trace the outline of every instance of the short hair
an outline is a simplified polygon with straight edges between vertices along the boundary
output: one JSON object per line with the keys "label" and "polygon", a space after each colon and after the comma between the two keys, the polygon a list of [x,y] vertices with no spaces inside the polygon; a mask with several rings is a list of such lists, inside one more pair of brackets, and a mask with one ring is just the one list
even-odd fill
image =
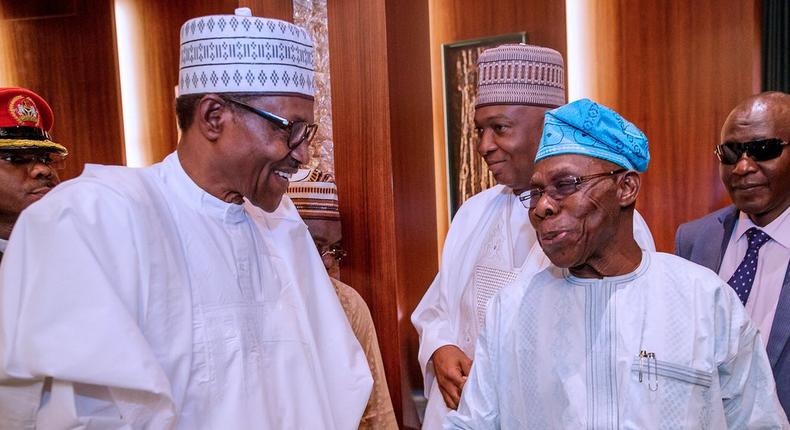
{"label": "short hair", "polygon": [[[192,124],[194,119],[195,111],[199,102],[206,94],[189,94],[177,97],[175,110],[177,119],[178,126],[182,133],[186,131]],[[246,102],[251,99],[263,96],[263,94],[249,93],[222,93],[216,95],[225,100],[232,98],[239,101]],[[230,108],[235,110],[236,106],[231,104]]]}

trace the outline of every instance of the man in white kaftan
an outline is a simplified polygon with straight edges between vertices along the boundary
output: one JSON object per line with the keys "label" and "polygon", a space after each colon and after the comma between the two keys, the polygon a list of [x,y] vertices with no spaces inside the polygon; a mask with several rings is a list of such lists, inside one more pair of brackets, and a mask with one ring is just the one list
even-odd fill
{"label": "man in white kaftan", "polygon": [[544,429],[567,428],[624,429],[677,428],[788,429],[788,422],[779,404],[769,362],[757,330],[730,288],[713,272],[675,256],[643,250],[633,241],[629,219],[639,187],[638,174],[648,167],[647,140],[640,131],[611,110],[585,99],[548,113],[532,187],[524,192],[541,246],[554,264],[532,277],[501,291],[491,302],[475,353],[474,362],[458,411],[447,415],[445,429]]}
{"label": "man in white kaftan", "polygon": [[[241,82],[239,87],[220,88],[209,94],[209,88],[179,89],[179,124],[184,132],[177,152],[148,169],[89,166],[79,178],[67,182],[23,213],[12,235],[0,277],[0,428],[181,429],[355,429],[369,398],[372,381],[364,353],[355,338],[306,227],[285,193],[289,175],[305,160],[313,131],[311,91],[264,87]],[[188,21],[182,30],[182,40],[212,20],[216,31],[234,21],[250,20],[252,35],[281,49],[310,46],[303,30],[288,23],[247,16],[211,16]],[[290,120],[290,129],[265,117],[267,108]],[[289,65],[268,63],[260,73],[275,71],[293,73]],[[182,85],[193,69],[182,66]],[[311,69],[312,55],[307,60],[297,71]],[[241,67],[257,67],[241,60]],[[207,33],[196,36],[206,43]]]}
{"label": "man in white kaftan", "polygon": [[[479,152],[486,160],[499,184],[474,196],[463,204],[453,219],[444,245],[439,272],[412,316],[412,321],[420,334],[419,359],[424,378],[425,391],[428,401],[423,429],[440,429],[442,420],[450,410],[438,379],[434,353],[441,353],[441,348],[457,348],[464,357],[472,357],[489,300],[497,291],[518,278],[527,280],[550,263],[538,244],[526,210],[517,197],[527,184],[531,175],[545,111],[565,103],[563,62],[559,53],[551,49],[528,45],[505,45],[483,52],[478,62],[480,76],[475,119],[480,137]],[[513,74],[507,79],[494,75],[495,69],[517,64],[537,73],[539,64],[551,71],[551,80],[538,81],[528,74]],[[642,217],[637,212],[634,217],[634,236],[643,249],[656,250],[652,236]],[[466,375],[461,368],[459,374]]]}

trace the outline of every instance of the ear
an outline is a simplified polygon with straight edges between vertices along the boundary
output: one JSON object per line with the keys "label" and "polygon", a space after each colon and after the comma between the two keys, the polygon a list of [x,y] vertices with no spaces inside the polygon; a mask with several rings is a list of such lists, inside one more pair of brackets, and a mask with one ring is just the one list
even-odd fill
{"label": "ear", "polygon": [[638,196],[639,191],[641,187],[641,177],[636,171],[629,171],[624,173],[618,185],[618,199],[621,207],[628,207],[634,205]]}
{"label": "ear", "polygon": [[227,107],[225,102],[218,96],[214,94],[207,94],[200,99],[195,110],[195,123],[198,129],[205,139],[212,142],[216,142],[222,133],[223,128],[230,119],[232,114]]}

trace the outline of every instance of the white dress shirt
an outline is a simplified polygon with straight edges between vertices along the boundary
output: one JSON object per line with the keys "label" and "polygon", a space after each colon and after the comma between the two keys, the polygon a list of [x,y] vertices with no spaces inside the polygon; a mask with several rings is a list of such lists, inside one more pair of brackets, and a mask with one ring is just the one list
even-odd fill
{"label": "white dress shirt", "polygon": [[763,342],[767,344],[787,269],[790,258],[790,210],[785,210],[780,216],[766,226],[761,228],[755,225],[744,211],[740,213],[723,258],[719,274],[723,280],[728,281],[732,275],[736,271],[748,249],[748,239],[745,233],[751,227],[758,227],[772,238],[759,249],[757,270],[752,289],[746,304],[747,312],[758,327],[762,335]]}

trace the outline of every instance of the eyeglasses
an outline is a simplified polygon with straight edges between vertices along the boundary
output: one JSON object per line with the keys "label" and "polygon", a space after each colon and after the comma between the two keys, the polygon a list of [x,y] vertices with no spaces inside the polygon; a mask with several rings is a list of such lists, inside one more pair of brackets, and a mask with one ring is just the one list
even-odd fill
{"label": "eyeglasses", "polygon": [[0,154],[0,159],[16,167],[30,166],[37,163],[42,164],[54,169],[62,169],[65,164],[65,156],[57,153],[28,153],[4,152]]}
{"label": "eyeglasses", "polygon": [[721,144],[716,146],[715,153],[722,164],[727,165],[735,165],[744,153],[755,161],[759,162],[766,161],[779,157],[782,153],[784,148],[789,143],[777,138],[766,139],[747,142],[732,142]]}
{"label": "eyeglasses", "polygon": [[320,252],[320,256],[323,258],[325,256],[329,256],[335,260],[335,261],[340,262],[343,258],[347,256],[347,252],[338,245],[334,245]]}
{"label": "eyeglasses", "polygon": [[526,209],[532,209],[536,207],[540,198],[544,193],[556,201],[563,200],[578,191],[580,185],[593,179],[616,175],[627,171],[627,169],[616,170],[583,176],[573,176],[561,178],[543,188],[537,187],[526,190],[519,195],[519,199]]}
{"label": "eyeglasses", "polygon": [[314,138],[318,125],[316,124],[310,124],[304,121],[292,121],[272,113],[262,110],[256,108],[234,99],[230,98],[223,98],[230,102],[269,121],[278,127],[289,132],[289,137],[287,143],[288,148],[293,150],[306,141],[309,143]]}

